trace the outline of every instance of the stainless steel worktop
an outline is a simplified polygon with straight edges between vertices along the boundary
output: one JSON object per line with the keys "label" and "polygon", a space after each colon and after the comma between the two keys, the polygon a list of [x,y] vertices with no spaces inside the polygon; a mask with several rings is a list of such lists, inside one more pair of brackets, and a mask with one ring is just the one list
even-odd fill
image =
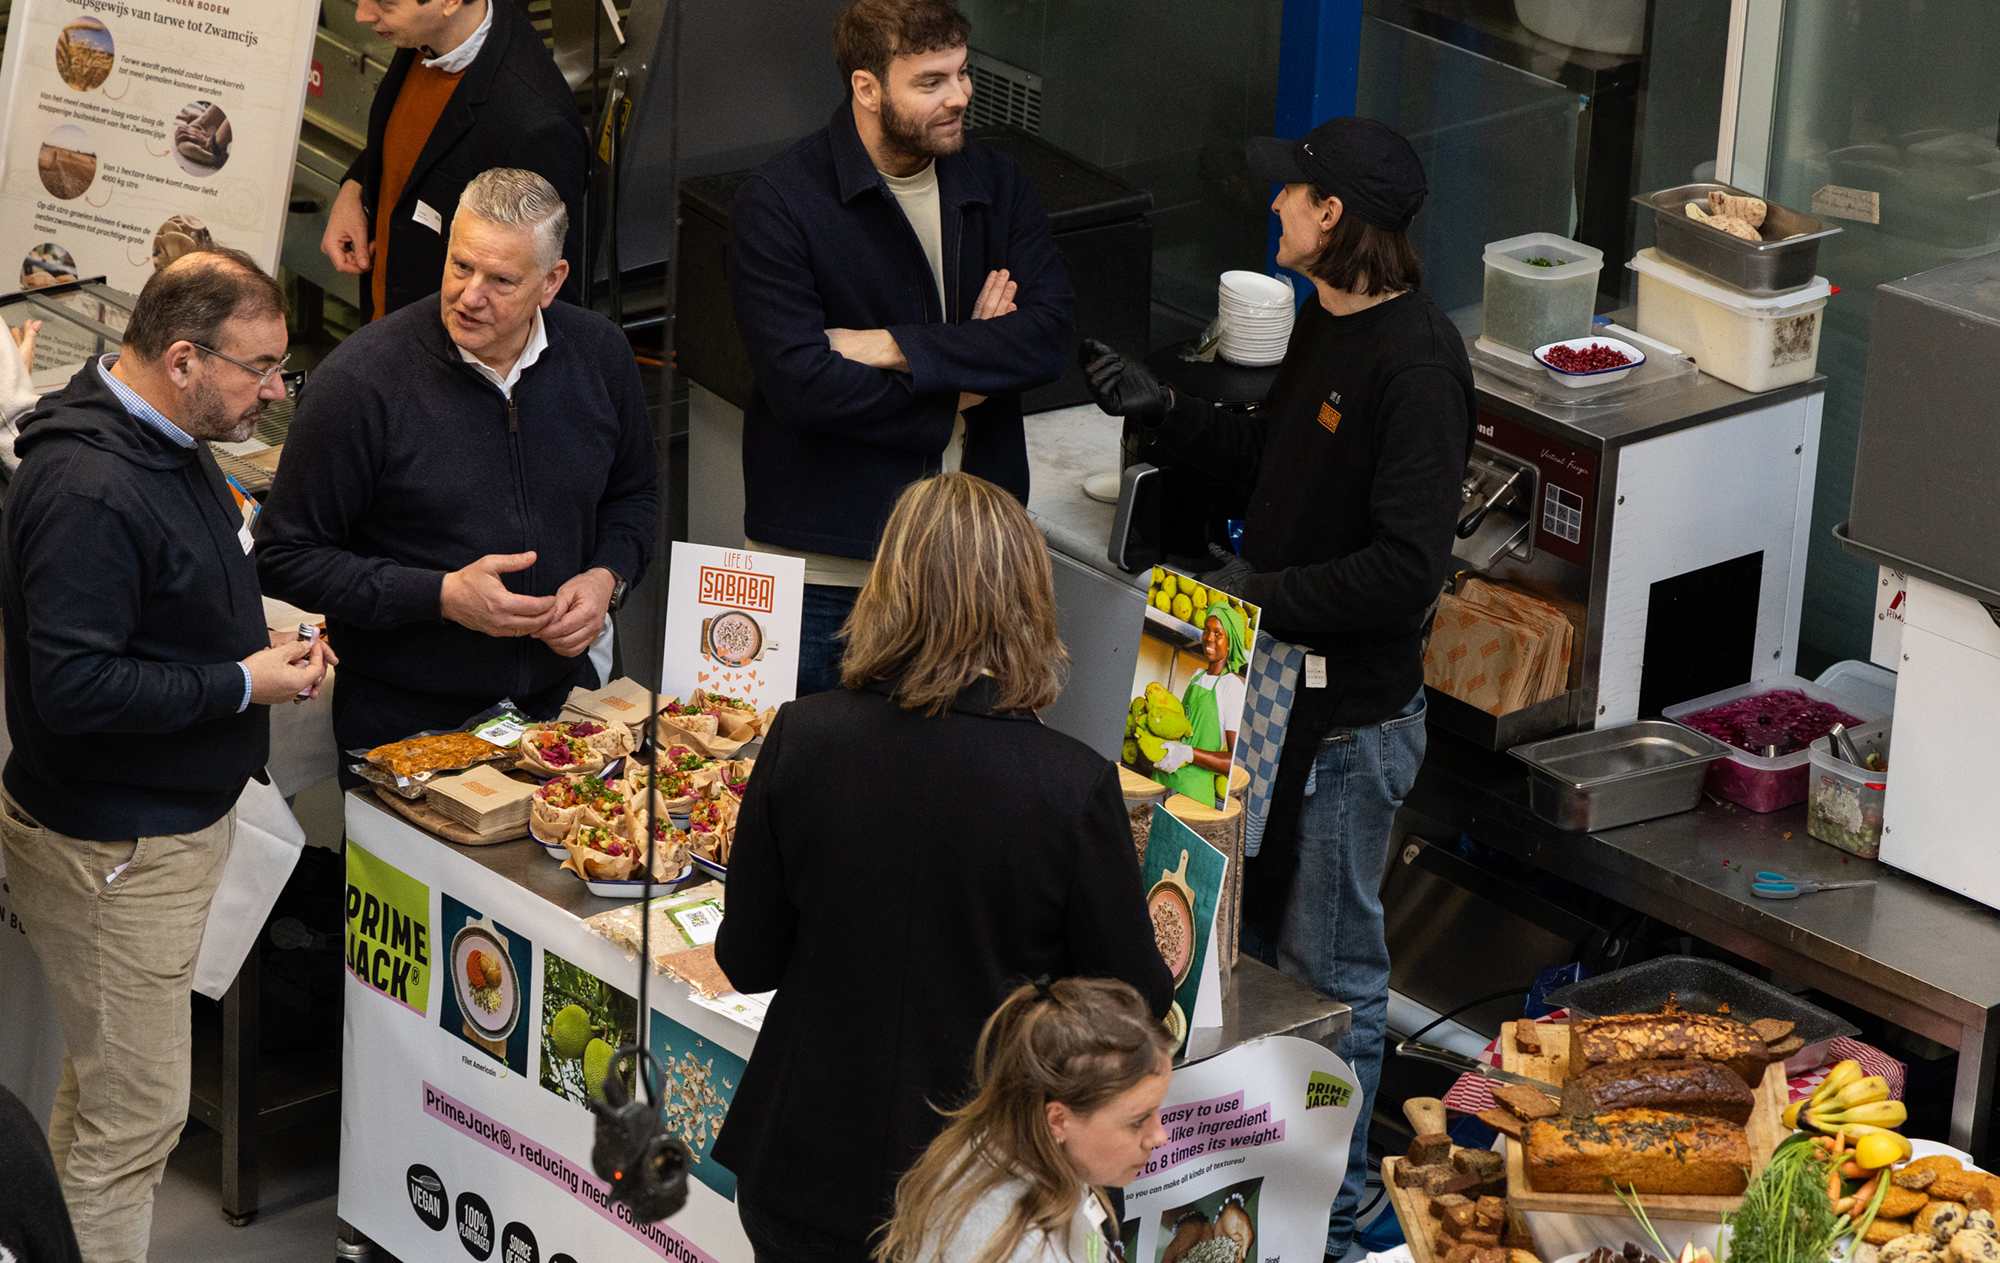
{"label": "stainless steel worktop", "polygon": [[[1528,809],[1526,780],[1517,762],[1432,728],[1424,768],[1406,804],[1403,824],[1420,836],[1434,828],[1467,833],[1482,842],[1958,1050],[1959,1057],[1949,1141],[1979,1157],[1986,1149],[2000,1032],[2000,912],[1882,864],[1849,856],[1807,836],[1804,805],[1762,815],[1706,800],[1695,811],[1596,833],[1566,832],[1537,819]],[[1876,885],[1776,901],[1753,898],[1751,873],[1768,869],[1803,879],[1874,879]]]}
{"label": "stainless steel worktop", "polygon": [[1027,416],[1024,420],[1030,472],[1029,512],[1051,546],[1065,555],[1095,569],[1108,578],[1141,589],[1147,586],[1149,574],[1128,575],[1110,563],[1107,552],[1116,506],[1090,499],[1082,490],[1082,482],[1093,476],[1120,471],[1121,419],[1107,415],[1091,403]]}
{"label": "stainless steel worktop", "polygon": [[[1327,997],[1246,956],[1239,962],[1231,988],[1224,998],[1224,1026],[1190,1051],[1187,1062],[1204,1060],[1265,1036],[1286,1035],[1308,1039],[1330,1048],[1351,1028],[1351,1006]],[[439,841],[493,872],[543,898],[555,908],[580,919],[638,901],[600,898],[546,855],[539,843],[525,839],[486,846],[465,846]],[[691,889],[711,879],[699,871],[678,889]]]}

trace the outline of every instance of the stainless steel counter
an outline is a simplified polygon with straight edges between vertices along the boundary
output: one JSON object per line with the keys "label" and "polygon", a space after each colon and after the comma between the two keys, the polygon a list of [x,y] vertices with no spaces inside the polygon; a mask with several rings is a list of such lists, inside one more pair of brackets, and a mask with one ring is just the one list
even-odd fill
{"label": "stainless steel counter", "polygon": [[[1417,835],[1460,832],[1959,1051],[1949,1140],[1984,1161],[2000,1039],[2000,912],[1873,861],[1857,859],[1807,836],[1804,805],[1762,815],[1707,800],[1692,812],[1593,834],[1560,830],[1532,816],[1521,766],[1505,754],[1490,753],[1432,727],[1425,765],[1398,823]],[[1873,879],[1877,885],[1778,901],[1753,898],[1750,875],[1761,869],[1810,880]]]}
{"label": "stainless steel counter", "polygon": [[[1330,1048],[1351,1028],[1351,1006],[1325,996],[1248,957],[1240,961],[1230,990],[1224,1001],[1224,1024],[1218,1035],[1211,1035],[1187,1056],[1184,1062],[1202,1061],[1266,1036],[1285,1035],[1308,1039]],[[589,892],[584,884],[551,860],[537,843],[526,839],[487,846],[464,846],[438,841],[547,901],[556,908],[580,919],[638,901],[601,898]],[[691,889],[711,879],[698,872],[679,889]],[[680,985],[668,978],[662,985]]]}

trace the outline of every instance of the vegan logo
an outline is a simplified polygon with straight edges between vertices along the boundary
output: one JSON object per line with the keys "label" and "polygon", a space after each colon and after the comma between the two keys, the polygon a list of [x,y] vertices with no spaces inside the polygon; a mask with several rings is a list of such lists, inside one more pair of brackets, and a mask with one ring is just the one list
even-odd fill
{"label": "vegan logo", "polygon": [[518,1222],[509,1222],[502,1231],[500,1238],[501,1263],[539,1263],[539,1253],[534,1235],[525,1225]]}
{"label": "vegan logo", "polygon": [[433,1169],[421,1164],[412,1164],[406,1174],[408,1195],[413,1210],[426,1226],[434,1231],[442,1230],[448,1218],[447,1206],[449,1199],[441,1179]]}
{"label": "vegan logo", "polygon": [[455,1202],[455,1218],[458,1235],[467,1252],[482,1263],[494,1253],[494,1233],[490,1208],[483,1198],[467,1190],[460,1194]]}
{"label": "vegan logo", "polygon": [[1349,1104],[1355,1091],[1353,1085],[1333,1075],[1314,1070],[1309,1076],[1305,1108],[1309,1110],[1328,1106],[1343,1107]]}

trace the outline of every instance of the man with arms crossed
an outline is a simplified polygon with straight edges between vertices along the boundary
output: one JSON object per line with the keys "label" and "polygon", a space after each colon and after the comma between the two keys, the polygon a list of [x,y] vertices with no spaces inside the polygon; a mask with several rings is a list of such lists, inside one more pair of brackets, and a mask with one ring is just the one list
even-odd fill
{"label": "man with arms crossed", "polygon": [[655,447],[636,361],[621,331],[603,316],[554,300],[569,270],[561,255],[568,214],[549,182],[529,171],[501,168],[469,182],[453,222],[442,291],[352,334],[316,371],[288,433],[287,451],[258,526],[259,571],[272,595],[324,614],[345,658],[332,702],[338,749],[367,749],[426,730],[449,729],[505,698],[538,720],[553,717],[574,687],[597,688],[601,670],[585,655],[649,560],[654,523]]}
{"label": "man with arms crossed", "polygon": [[187,1115],[191,1048],[189,990],[208,911],[233,839],[237,796],[268,759],[269,707],[316,691],[332,653],[266,628],[248,528],[204,440],[245,441],[268,403],[282,398],[287,337],[283,291],[244,253],[215,248],[183,257],[150,278],[137,300],[119,352],[85,364],[64,390],[23,422],[5,516],[6,547],[0,582],[5,621],[6,716],[14,747],[0,779],[0,841],[15,905],[43,965],[67,1047],[48,1137],[83,1257],[97,1263],[145,1259],[155,1189]]}
{"label": "man with arms crossed", "polygon": [[798,694],[829,690],[840,684],[838,631],[867,575],[881,525],[901,488],[927,474],[960,469],[996,482],[1026,503],[1029,475],[1019,393],[1062,375],[1071,336],[1074,295],[1055,248],[1050,221],[1015,163],[962,135],[972,85],[967,64],[970,23],[948,0],[855,0],[836,20],[835,57],[850,94],[827,126],[760,168],[742,187],[733,203],[729,262],[735,314],[756,378],[744,421],[745,536],[749,547],[806,559]]}

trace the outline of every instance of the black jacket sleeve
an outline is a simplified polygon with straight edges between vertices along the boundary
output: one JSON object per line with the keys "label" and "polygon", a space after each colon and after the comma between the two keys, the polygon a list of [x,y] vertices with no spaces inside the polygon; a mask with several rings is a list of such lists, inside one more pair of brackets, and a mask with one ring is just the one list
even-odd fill
{"label": "black jacket sleeve", "polygon": [[1074,292],[1053,240],[1052,224],[1025,178],[1018,178],[1008,217],[1010,228],[1005,267],[1018,287],[1015,312],[985,320],[897,325],[889,329],[908,362],[913,388],[920,392],[969,392],[986,396],[1024,392],[1061,378],[1074,344]]}
{"label": "black jacket sleeve", "polygon": [[1374,538],[1365,548],[1323,563],[1258,574],[1245,583],[1242,598],[1261,606],[1266,620],[1282,626],[1344,631],[1380,628],[1386,622],[1420,615],[1439,594],[1448,569],[1465,458],[1467,403],[1460,381],[1444,367],[1424,365],[1405,369],[1386,385],[1379,406],[1379,444],[1369,506]]}
{"label": "black jacket sleeve", "polygon": [[355,524],[366,511],[385,448],[386,407],[380,383],[362,380],[346,370],[323,369],[301,400],[287,436],[286,453],[293,463],[281,465],[257,525],[258,573],[264,592],[293,604],[368,629],[384,629],[442,617],[441,596],[445,572],[405,566],[387,557],[365,557],[349,549]]}
{"label": "black jacket sleeve", "polygon": [[1144,890],[1115,765],[1108,764],[1092,792],[1079,825],[1077,865],[1068,904],[1067,936],[1071,962],[1077,975],[1119,978],[1139,989],[1156,1016],[1164,1017],[1173,999],[1173,980],[1158,947],[1145,905]]}
{"label": "black jacket sleeve", "polygon": [[32,704],[54,733],[166,733],[239,712],[243,705],[246,681],[239,662],[188,663],[128,656],[127,644],[143,621],[144,577],[159,565],[132,524],[109,506],[86,496],[63,494],[52,499],[48,511],[21,531],[19,583],[30,614],[27,627],[8,631],[26,638],[32,682]]}
{"label": "black jacket sleeve", "polygon": [[920,391],[909,374],[869,367],[834,353],[826,337],[827,317],[818,290],[806,235],[779,192],[765,176],[754,176],[744,184],[732,203],[728,262],[734,310],[758,389],[781,424],[900,450],[929,453],[941,451],[951,438],[960,387]]}
{"label": "black jacket sleeve", "polygon": [[643,383],[628,347],[608,347],[600,354],[601,370],[620,422],[617,456],[610,469],[596,516],[596,548],[585,568],[605,567],[635,587],[644,575],[654,543],[658,461],[653,431],[645,404]]}
{"label": "black jacket sleeve", "polygon": [[774,826],[770,787],[782,783],[783,735],[787,710],[781,707],[759,755],[759,775],[749,778],[730,854],[726,914],[715,941],[716,961],[737,991],[757,995],[777,988],[789,967],[799,929],[799,910],[790,897],[781,849]]}

